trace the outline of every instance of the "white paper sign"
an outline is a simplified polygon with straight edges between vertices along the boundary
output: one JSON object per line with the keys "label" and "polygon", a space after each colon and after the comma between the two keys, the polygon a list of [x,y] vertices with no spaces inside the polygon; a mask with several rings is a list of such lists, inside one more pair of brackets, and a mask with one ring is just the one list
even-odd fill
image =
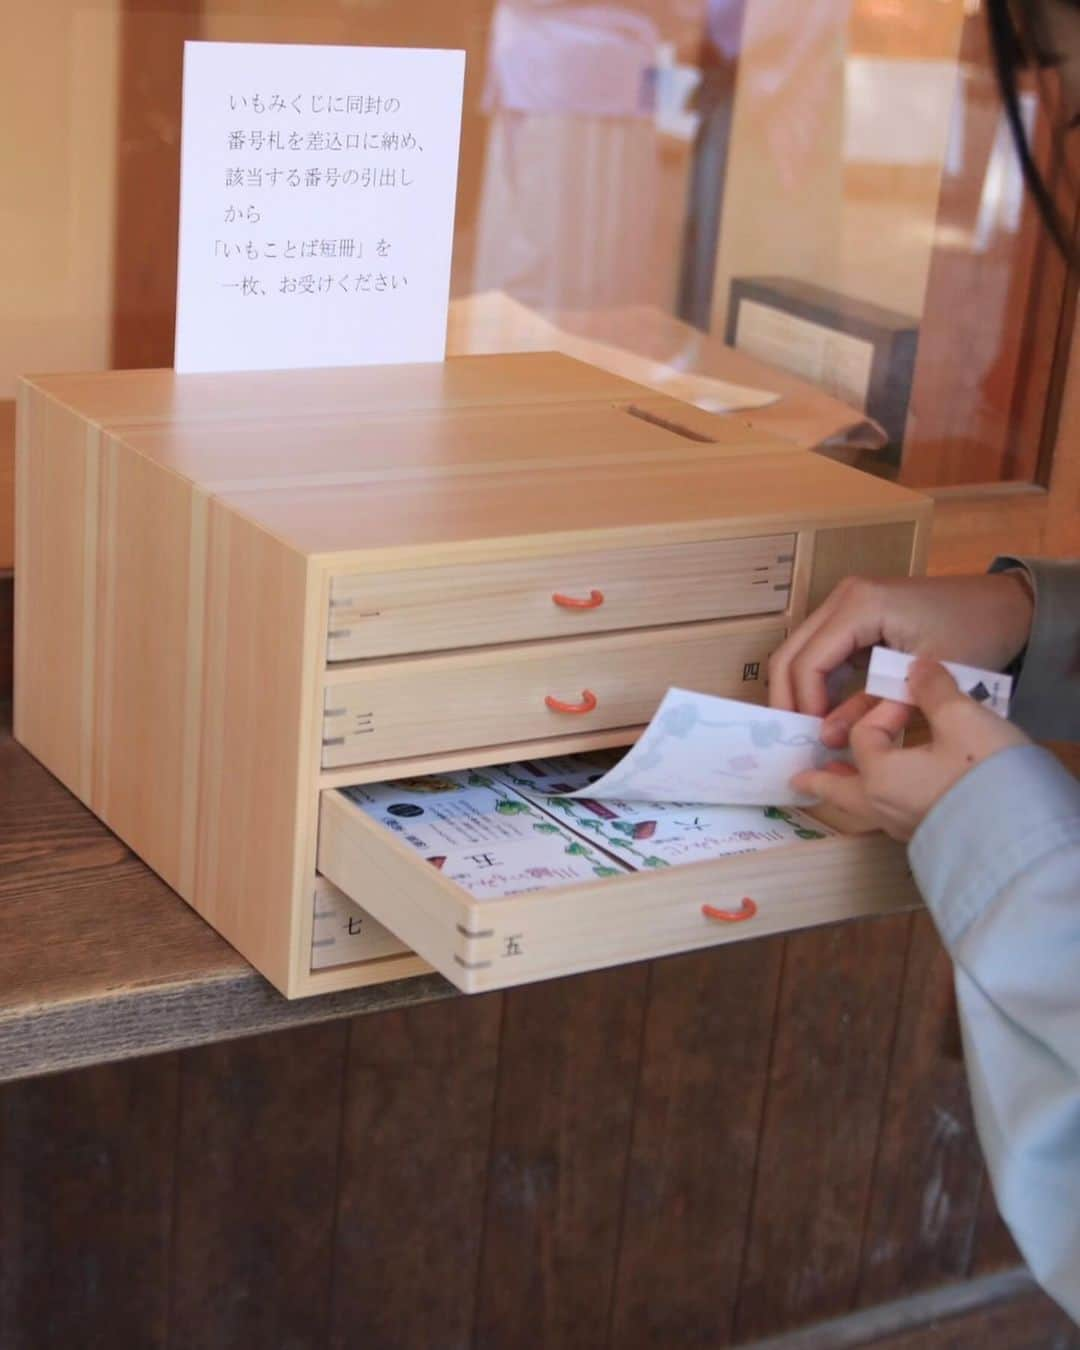
{"label": "white paper sign", "polygon": [[589,786],[567,795],[605,800],[763,806],[811,805],[814,799],[791,789],[790,780],[795,774],[847,756],[828,749],[820,742],[821,719],[678,689],[669,689],[647,729],[619,764]]}
{"label": "white paper sign", "polygon": [[[907,684],[907,674],[915,656],[876,646],[872,649],[865,690],[874,696],[912,705],[914,701]],[[950,662],[942,662],[945,668],[954,678],[962,691],[1001,717],[1007,718],[1012,687],[1012,678],[1004,674]]]}
{"label": "white paper sign", "polygon": [[463,51],[187,42],[184,65],[179,257],[175,367],[178,372],[271,369],[443,360],[444,355],[464,72]]}

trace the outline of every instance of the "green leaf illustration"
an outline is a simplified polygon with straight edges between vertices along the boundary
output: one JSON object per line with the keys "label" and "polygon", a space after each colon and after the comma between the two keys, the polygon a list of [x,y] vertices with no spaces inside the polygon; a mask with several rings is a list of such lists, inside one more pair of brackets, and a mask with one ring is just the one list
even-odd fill
{"label": "green leaf illustration", "polygon": [[513,816],[525,814],[530,814],[531,810],[528,804],[510,799],[500,799],[496,806],[496,812],[500,814]]}

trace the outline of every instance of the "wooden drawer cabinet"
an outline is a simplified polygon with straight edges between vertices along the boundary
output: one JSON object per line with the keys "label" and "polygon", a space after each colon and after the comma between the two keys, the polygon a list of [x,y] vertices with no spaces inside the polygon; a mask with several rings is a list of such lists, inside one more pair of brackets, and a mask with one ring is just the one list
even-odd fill
{"label": "wooden drawer cabinet", "polygon": [[380,656],[602,632],[785,611],[794,561],[795,537],[788,534],[569,556],[563,555],[482,566],[443,567],[331,578],[327,660],[334,663]]}
{"label": "wooden drawer cabinet", "polygon": [[[916,900],[904,851],[880,834],[839,837],[521,895],[478,901],[362,812],[339,791],[324,792],[320,812],[319,869],[346,894],[363,898],[371,910],[464,992],[477,992],[716,944],[721,941],[800,928],[830,921],[912,907]],[[748,897],[756,910],[746,921],[738,917]],[[732,916],[727,919],[710,918],[704,905]]]}
{"label": "wooden drawer cabinet", "polygon": [[326,680],[321,763],[327,768],[533,739],[549,739],[578,731],[640,726],[647,722],[670,685],[758,701],[763,691],[766,662],[786,632],[782,621],[770,619],[697,624],[551,642],[484,648],[449,655],[384,662],[329,673]]}
{"label": "wooden drawer cabinet", "polygon": [[[740,428],[737,419],[706,418],[555,354],[461,358],[433,367],[182,377],[161,371],[24,380],[18,401],[15,735],[289,997],[415,974],[429,962],[468,989],[488,988],[914,903],[903,850],[881,836],[846,836],[492,902],[477,902],[357,810],[337,789],[353,784],[632,742],[670,684],[760,700],[768,656],[793,625],[851,569],[901,575],[923,568],[931,508],[921,496]],[[752,923],[711,922],[701,907],[736,908],[746,896],[758,906]]]}

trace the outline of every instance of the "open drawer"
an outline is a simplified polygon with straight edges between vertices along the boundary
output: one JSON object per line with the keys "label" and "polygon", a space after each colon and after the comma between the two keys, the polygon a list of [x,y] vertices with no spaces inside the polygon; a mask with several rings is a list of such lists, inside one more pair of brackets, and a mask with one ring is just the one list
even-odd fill
{"label": "open drawer", "polygon": [[504,897],[478,899],[442,873],[337,790],[321,794],[318,870],[465,992],[479,992],[844,919],[911,908],[919,903],[903,846],[878,833],[846,834],[653,871],[626,872],[592,881]]}

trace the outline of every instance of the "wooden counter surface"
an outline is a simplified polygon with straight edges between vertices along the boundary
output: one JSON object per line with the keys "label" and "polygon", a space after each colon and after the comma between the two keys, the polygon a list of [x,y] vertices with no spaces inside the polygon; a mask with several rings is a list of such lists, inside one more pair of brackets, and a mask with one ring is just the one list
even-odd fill
{"label": "wooden counter surface", "polygon": [[[0,1082],[446,998],[456,991],[435,974],[344,993],[292,1001],[284,999],[10,736],[10,706],[0,704]],[[1080,770],[1080,746],[1054,747],[1074,771]]]}
{"label": "wooden counter surface", "polygon": [[284,999],[11,737],[9,706],[0,709],[0,1082],[447,997],[454,991],[440,977],[428,976],[346,993],[290,1002]]}

